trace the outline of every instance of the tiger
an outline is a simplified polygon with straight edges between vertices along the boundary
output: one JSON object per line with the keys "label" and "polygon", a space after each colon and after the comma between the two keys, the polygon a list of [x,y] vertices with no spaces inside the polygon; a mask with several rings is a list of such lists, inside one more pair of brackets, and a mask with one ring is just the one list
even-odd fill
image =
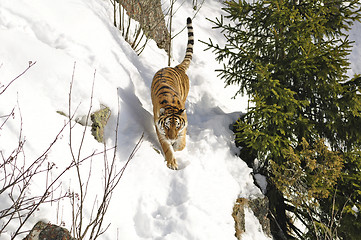
{"label": "tiger", "polygon": [[185,57],[181,63],[174,67],[169,67],[163,68],[156,72],[153,78],[151,89],[151,96],[153,107],[154,123],[158,139],[160,143],[165,160],[169,169],[178,170],[178,165],[174,155],[174,151],[180,151],[184,149],[186,144],[186,133],[188,124],[185,106],[186,99],[189,91],[189,79],[186,73],[192,59],[193,53],[194,37],[193,33],[192,20],[188,16],[187,21],[188,39]]}

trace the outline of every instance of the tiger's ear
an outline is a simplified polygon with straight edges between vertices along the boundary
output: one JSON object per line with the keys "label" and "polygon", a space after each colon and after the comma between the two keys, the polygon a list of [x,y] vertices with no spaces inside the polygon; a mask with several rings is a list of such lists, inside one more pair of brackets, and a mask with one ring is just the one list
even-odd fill
{"label": "tiger's ear", "polygon": [[185,113],[185,109],[180,109],[178,112],[179,115],[184,115]]}
{"label": "tiger's ear", "polygon": [[160,108],[159,112],[159,116],[160,116],[164,115],[165,109],[164,108]]}

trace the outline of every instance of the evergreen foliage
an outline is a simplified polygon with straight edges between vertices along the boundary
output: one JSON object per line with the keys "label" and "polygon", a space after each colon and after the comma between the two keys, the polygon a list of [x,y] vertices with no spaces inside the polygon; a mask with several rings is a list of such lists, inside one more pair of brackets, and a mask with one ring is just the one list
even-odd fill
{"label": "evergreen foliage", "polygon": [[[361,228],[360,214],[355,207],[361,211],[361,77],[357,75],[351,78],[347,74],[349,63],[347,57],[351,50],[352,44],[347,34],[353,22],[361,19],[361,4],[356,0],[347,1],[335,0],[262,0],[252,1],[226,1],[224,9],[226,16],[211,20],[217,28],[221,29],[227,41],[225,46],[214,45],[210,39],[206,45],[215,52],[217,60],[225,63],[219,74],[227,85],[236,84],[240,87],[237,93],[250,95],[251,107],[236,123],[236,140],[243,148],[242,154],[248,160],[256,157],[260,163],[259,171],[268,177],[269,186],[275,188],[268,191],[273,222],[273,232],[276,239],[289,239],[294,237],[306,239],[356,239]],[[293,220],[286,215],[288,211],[307,227],[307,232],[302,232],[293,225]]]}

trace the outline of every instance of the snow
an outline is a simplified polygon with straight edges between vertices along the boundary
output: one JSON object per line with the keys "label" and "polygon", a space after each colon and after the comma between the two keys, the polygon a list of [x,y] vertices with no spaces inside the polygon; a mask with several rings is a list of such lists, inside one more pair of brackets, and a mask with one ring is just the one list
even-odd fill
{"label": "snow", "polygon": [[[28,67],[29,61],[36,62],[26,73],[14,82],[0,98],[0,116],[8,115],[15,106],[15,114],[1,130],[0,145],[5,157],[17,146],[20,129],[26,140],[24,147],[25,166],[29,165],[56,139],[47,157],[47,162],[56,164],[49,177],[36,175],[29,191],[32,195],[40,194],[45,190],[44,182],[56,178],[71,162],[69,126],[56,137],[67,121],[67,117],[61,116],[57,111],[68,114],[70,85],[72,78],[71,113],[78,119],[84,118],[89,110],[96,111],[103,103],[113,111],[105,132],[106,146],[114,146],[117,114],[119,110],[118,146],[116,162],[118,170],[123,166],[143,132],[145,137],[138,151],[127,167],[119,183],[113,192],[111,203],[106,216],[104,227],[111,224],[101,239],[234,239],[234,222],[231,215],[234,202],[238,196],[250,198],[263,195],[253,183],[250,169],[235,154],[237,150],[233,143],[233,136],[228,126],[235,121],[248,102],[244,99],[230,99],[235,92],[234,88],[224,89],[224,85],[213,70],[219,67],[210,51],[203,51],[205,47],[196,40],[194,58],[188,71],[191,87],[186,108],[189,121],[186,150],[176,154],[181,170],[174,171],[167,168],[162,155],[155,150],[160,148],[153,126],[152,107],[150,99],[150,86],[153,74],[166,65],[167,57],[164,51],[158,49],[152,40],[139,57],[123,39],[120,32],[112,24],[112,7],[109,0],[24,1],[0,0],[0,64],[1,84],[5,85]],[[81,173],[84,182],[90,174],[89,187],[85,204],[85,220],[90,218],[94,200],[100,198],[104,179],[104,156],[101,154],[81,163]],[[44,204],[32,216],[25,226],[29,230],[39,219],[71,228],[71,201],[66,198],[55,204]],[[209,37],[223,41],[220,33],[210,30],[211,24],[204,18],[221,10],[217,0],[204,5],[194,20],[195,37],[206,41]],[[75,169],[73,168],[61,176],[59,181],[60,187],[52,193],[55,197],[65,193],[80,192]],[[80,153],[80,159],[103,150],[104,146],[94,140],[88,127]],[[186,32],[184,31],[174,39],[172,65],[179,63],[184,56],[186,43]],[[173,21],[174,31],[184,28],[186,16],[194,15],[189,0],[178,11]],[[262,232],[257,219],[253,217],[247,227],[248,239],[267,239]],[[78,154],[84,127],[75,123],[71,135],[72,150]],[[14,222],[0,238],[8,240],[18,224]],[[91,98],[93,79],[95,92]],[[112,153],[108,151],[107,158],[111,158]],[[4,195],[2,205],[7,201]]]}
{"label": "snow", "polygon": [[[81,145],[80,159],[88,157],[93,153],[103,151],[104,147],[91,136],[89,127],[85,131],[85,137],[82,143],[83,126],[74,123],[71,134],[68,126],[60,133],[69,118],[59,115],[57,111],[69,114],[69,101],[70,83],[72,79],[71,112],[75,118],[84,118],[91,107],[92,111],[98,110],[103,104],[109,107],[112,113],[105,132],[106,147],[114,146],[116,139],[117,114],[119,110],[119,126],[117,134],[116,169],[122,168],[143,133],[145,137],[139,149],[126,167],[124,174],[113,192],[104,227],[111,224],[101,239],[235,239],[234,221],[231,215],[236,197],[253,198],[262,196],[261,190],[253,184],[252,170],[236,156],[237,149],[233,142],[233,136],[229,127],[247,107],[247,98],[230,99],[236,93],[236,87],[225,88],[214,69],[221,68],[210,51],[203,51],[206,46],[195,40],[193,61],[187,73],[190,79],[190,91],[186,107],[189,123],[186,149],[176,154],[181,170],[175,171],[166,168],[163,156],[154,149],[160,149],[154,129],[150,96],[150,87],[153,74],[159,69],[166,66],[167,57],[164,51],[157,48],[154,42],[150,41],[142,54],[138,56],[123,39],[120,32],[112,24],[112,7],[109,0],[64,0],[60,1],[42,0],[0,0],[0,85],[6,85],[29,66],[29,61],[36,62],[29,70],[12,84],[0,97],[0,116],[5,116],[14,109],[14,115],[0,131],[0,148],[4,156],[8,156],[17,145],[20,132],[25,139],[23,165],[28,166],[47,149],[52,142],[56,140],[45,161],[56,165],[49,176],[39,175],[34,178],[28,192],[35,195],[44,192],[45,181],[54,180],[71,162],[70,144],[76,156]],[[80,173],[84,181],[90,176],[84,218],[89,220],[94,202],[101,197],[104,178],[104,155],[100,154],[81,163]],[[28,230],[38,221],[44,219],[49,222],[71,228],[71,204],[67,197],[56,204],[43,204],[32,216],[25,226]],[[206,1],[193,21],[195,38],[206,41],[211,37],[213,42],[223,43],[222,34],[214,30],[205,17],[221,15],[221,4],[216,0]],[[59,187],[53,193],[54,197],[69,192],[79,193],[79,185],[75,167],[60,176]],[[173,31],[177,32],[185,26],[186,17],[195,15],[190,1],[176,3],[177,12],[174,18]],[[246,231],[242,239],[270,239],[264,235],[258,221],[248,209],[246,215]],[[184,58],[187,36],[184,31],[173,40],[173,67]],[[7,227],[7,231],[1,235],[1,239],[9,239],[17,226],[15,222]],[[9,203],[5,196],[0,196],[0,207],[5,208]],[[112,152],[108,151],[107,158],[112,159]],[[94,79],[94,92],[92,97],[92,86]]]}
{"label": "snow", "polygon": [[262,193],[264,193],[265,194],[267,190],[267,181],[266,177],[262,175],[257,173],[257,174],[254,175],[255,180],[262,191]]}
{"label": "snow", "polygon": [[360,56],[361,54],[361,41],[360,43],[361,31],[360,33],[361,23],[359,22],[354,22],[354,24],[351,29],[349,33],[349,40],[354,41],[352,49],[351,48],[352,52],[350,54],[349,58],[351,65],[350,63],[350,68],[348,72],[348,75],[352,77],[356,74],[360,74],[361,72],[361,60]]}
{"label": "snow", "polygon": [[352,208],[353,211],[357,214],[359,211],[359,209],[354,205]]}

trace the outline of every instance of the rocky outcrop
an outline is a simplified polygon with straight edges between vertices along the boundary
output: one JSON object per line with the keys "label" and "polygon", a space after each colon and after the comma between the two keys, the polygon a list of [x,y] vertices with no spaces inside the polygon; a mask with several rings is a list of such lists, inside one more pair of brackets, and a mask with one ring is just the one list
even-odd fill
{"label": "rocky outcrop", "polygon": [[269,201],[267,197],[262,197],[264,198],[257,198],[249,201],[248,204],[248,205],[255,215],[259,221],[262,227],[263,231],[266,235],[271,236],[270,223],[269,218],[268,220],[269,205]]}
{"label": "rocky outcrop", "polygon": [[245,232],[245,214],[244,210],[246,205],[247,205],[247,199],[243,198],[238,198],[233,208],[233,212],[232,215],[234,219],[235,223],[235,237],[236,235],[237,239],[241,239],[242,234]]}
{"label": "rocky outcrop", "polygon": [[[94,137],[98,142],[103,143],[104,141],[104,129],[108,121],[111,114],[111,112],[110,108],[104,105],[101,105],[101,109],[98,110],[92,113],[91,112],[90,119],[92,121],[89,121],[89,116],[86,115],[75,118],[74,121],[79,124],[83,126],[90,126],[91,124],[91,132]],[[70,117],[65,113],[61,111],[57,111],[57,113],[68,118]]]}
{"label": "rocky outcrop", "polygon": [[164,17],[161,6],[161,0],[119,0],[121,5],[123,6],[127,13],[129,17],[139,22],[142,29],[147,38],[151,38],[156,42],[158,47],[164,49],[168,51],[169,46],[170,42],[170,35],[166,27]]}
{"label": "rocky outcrop", "polygon": [[245,208],[247,207],[251,209],[259,221],[262,227],[263,231],[266,235],[271,236],[270,225],[269,219],[267,217],[269,209],[269,202],[267,196],[262,198],[258,198],[250,200],[243,198],[238,198],[234,206],[232,215],[235,221],[235,235],[239,240],[242,239],[242,235],[245,231]]}
{"label": "rocky outcrop", "polygon": [[104,128],[106,125],[111,114],[109,107],[103,106],[101,106],[103,107],[99,110],[91,114],[92,127],[91,130],[92,134],[97,141],[101,143],[104,141]]}
{"label": "rocky outcrop", "polygon": [[46,223],[42,221],[39,221],[33,228],[30,232],[23,240],[74,240],[76,239],[72,238],[68,230],[53,224]]}

